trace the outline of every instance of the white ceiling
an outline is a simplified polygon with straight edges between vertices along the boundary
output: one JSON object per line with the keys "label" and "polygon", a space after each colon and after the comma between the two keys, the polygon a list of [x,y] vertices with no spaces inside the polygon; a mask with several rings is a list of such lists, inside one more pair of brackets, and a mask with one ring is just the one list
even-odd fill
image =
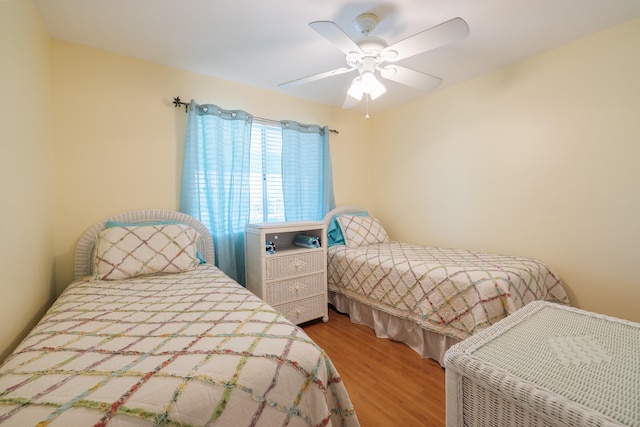
{"label": "white ceiling", "polygon": [[[50,37],[164,64],[336,106],[342,106],[347,88],[355,75],[348,73],[288,89],[278,88],[280,83],[345,66],[345,57],[336,47],[308,26],[308,22],[322,20],[334,21],[354,40],[360,36],[353,24],[354,18],[363,12],[374,12],[381,20],[371,35],[382,38],[390,44],[455,17],[462,17],[470,27],[470,36],[459,42],[403,60],[399,65],[444,78],[438,90],[457,84],[497,68],[526,58],[640,16],[640,0],[397,0],[391,1],[281,0],[34,0]],[[388,92],[369,104],[370,112],[381,111],[426,95],[425,93],[384,79]],[[362,110],[364,102],[356,108]]]}

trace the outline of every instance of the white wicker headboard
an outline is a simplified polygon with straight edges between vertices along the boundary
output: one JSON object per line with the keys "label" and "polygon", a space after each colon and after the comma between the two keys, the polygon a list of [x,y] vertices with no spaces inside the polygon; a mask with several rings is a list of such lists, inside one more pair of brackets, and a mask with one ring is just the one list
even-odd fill
{"label": "white wicker headboard", "polygon": [[198,242],[198,249],[200,253],[208,263],[215,264],[215,255],[212,237],[208,229],[200,221],[193,217],[177,211],[161,210],[138,210],[127,212],[110,217],[103,220],[86,230],[80,238],[76,246],[74,256],[74,280],[92,274],[92,255],[96,241],[96,237],[99,232],[105,229],[105,224],[109,221],[132,223],[139,223],[157,221],[176,221],[187,225],[193,228],[200,234],[200,238]]}

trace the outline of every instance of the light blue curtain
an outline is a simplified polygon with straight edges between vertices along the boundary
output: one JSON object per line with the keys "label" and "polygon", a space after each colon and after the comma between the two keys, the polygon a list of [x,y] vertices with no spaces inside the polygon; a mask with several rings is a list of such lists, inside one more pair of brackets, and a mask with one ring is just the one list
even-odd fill
{"label": "light blue curtain", "polygon": [[188,113],[180,207],[181,211],[201,220],[211,232],[214,242],[217,266],[228,275],[240,283],[244,283],[244,228],[249,219],[249,167],[252,115],[242,111],[228,111],[211,104],[198,105],[192,100],[189,106]]}
{"label": "light blue curtain", "polygon": [[312,220],[322,220],[325,214],[335,207],[333,187],[331,159],[330,154],[328,128],[315,125],[305,125],[291,121],[282,121],[282,171],[283,193],[285,217],[287,221]]}

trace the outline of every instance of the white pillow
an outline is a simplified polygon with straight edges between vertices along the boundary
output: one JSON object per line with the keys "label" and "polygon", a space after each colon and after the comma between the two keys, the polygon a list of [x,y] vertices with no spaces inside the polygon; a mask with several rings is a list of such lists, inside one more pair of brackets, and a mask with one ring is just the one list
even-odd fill
{"label": "white pillow", "polygon": [[120,226],[106,228],[97,235],[93,267],[94,277],[101,280],[112,280],[129,278],[147,274],[160,273],[174,273],[190,270],[196,267],[199,263],[196,253],[198,234],[194,229],[184,224],[159,224],[158,225]]}
{"label": "white pillow", "polygon": [[355,247],[359,246],[386,242],[390,241],[388,236],[385,230],[381,224],[376,218],[369,216],[361,216],[343,215],[337,218],[345,240],[346,247]]}

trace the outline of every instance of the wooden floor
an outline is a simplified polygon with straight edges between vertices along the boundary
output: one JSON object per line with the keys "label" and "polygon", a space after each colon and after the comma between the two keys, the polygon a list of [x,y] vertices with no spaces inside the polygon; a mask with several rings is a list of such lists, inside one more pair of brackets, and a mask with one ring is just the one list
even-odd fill
{"label": "wooden floor", "polygon": [[441,427],[445,425],[445,378],[444,369],[436,362],[430,359],[423,359],[407,345],[376,337],[372,329],[365,326],[352,324],[347,316],[329,308],[329,323],[317,321],[302,325],[307,334],[326,351],[339,372],[348,391],[362,427],[393,426],[432,426]]}

